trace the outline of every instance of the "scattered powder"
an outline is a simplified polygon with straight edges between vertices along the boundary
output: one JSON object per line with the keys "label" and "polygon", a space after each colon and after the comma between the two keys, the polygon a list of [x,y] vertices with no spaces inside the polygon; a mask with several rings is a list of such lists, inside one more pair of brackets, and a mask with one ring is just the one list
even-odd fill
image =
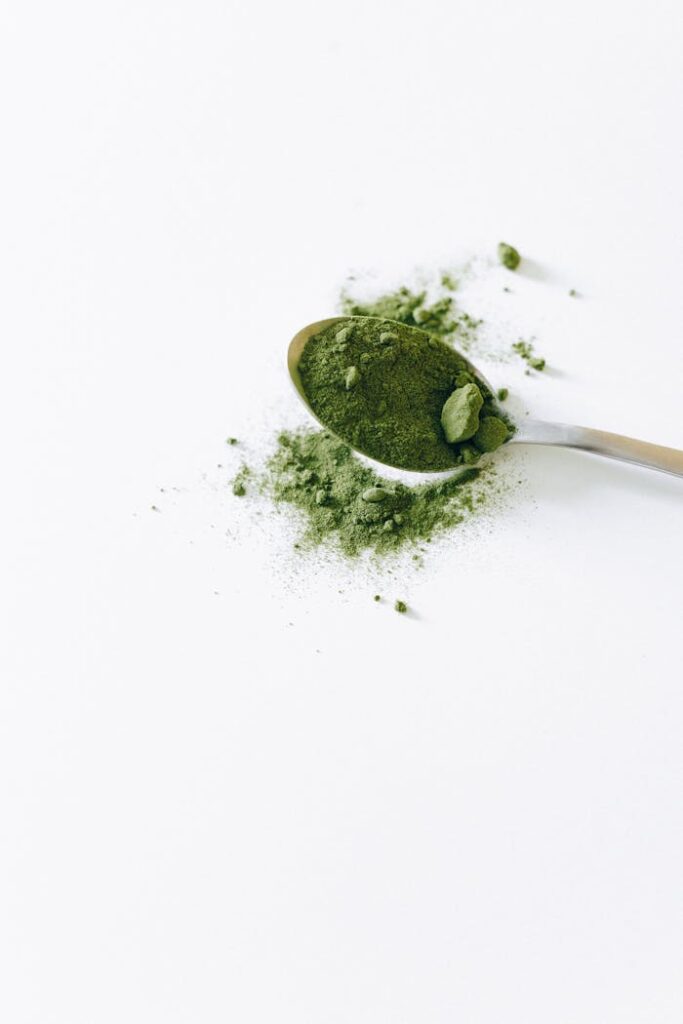
{"label": "scattered powder", "polygon": [[512,344],[511,348],[516,353],[527,363],[529,367],[538,371],[544,371],[546,364],[545,358],[534,355],[534,344],[520,339],[518,342]]}
{"label": "scattered powder", "polygon": [[[447,340],[467,351],[475,342],[478,329],[482,323],[458,307],[452,295],[444,294],[428,305],[426,290],[416,292],[404,286],[370,301],[360,301],[353,298],[345,289],[340,296],[340,310],[345,315],[384,318],[422,329]],[[454,279],[448,273],[441,276],[442,287],[450,289],[455,287]]]}
{"label": "scattered powder", "polygon": [[302,513],[304,531],[298,545],[307,549],[327,542],[351,558],[366,552],[384,555],[426,542],[492,507],[503,489],[493,466],[458,468],[450,477],[412,487],[382,478],[358,458],[347,445],[327,431],[303,429],[280,433],[275,452],[267,464],[260,486],[276,504],[292,505]]}
{"label": "scattered powder", "polygon": [[247,484],[252,474],[251,470],[246,464],[242,464],[232,481],[232,492],[235,496],[242,497],[247,493]]}
{"label": "scattered powder", "polygon": [[408,606],[403,600],[397,599],[394,605],[394,609],[399,613],[406,613],[408,610]]}

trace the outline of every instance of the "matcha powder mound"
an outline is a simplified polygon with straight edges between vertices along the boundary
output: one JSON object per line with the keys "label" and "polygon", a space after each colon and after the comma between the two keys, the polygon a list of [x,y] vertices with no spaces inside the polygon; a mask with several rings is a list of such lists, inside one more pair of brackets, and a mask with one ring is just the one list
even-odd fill
{"label": "matcha powder mound", "polygon": [[[465,359],[443,341],[424,331],[387,319],[355,316],[333,322],[308,340],[298,368],[307,398],[318,419],[358,450],[382,463],[418,471],[439,471],[478,460],[481,453],[497,445],[479,444],[479,415],[496,418],[501,427],[499,445],[509,438],[513,428],[481,379],[475,384]],[[451,415],[444,420],[441,413],[449,399]]]}
{"label": "matcha powder mound", "polygon": [[268,462],[264,484],[275,502],[291,505],[303,513],[305,524],[304,541],[311,547],[329,541],[348,556],[356,556],[366,551],[381,555],[430,540],[445,530],[459,525],[487,506],[498,491],[493,468],[461,467],[446,479],[411,487],[381,478],[354,455],[350,448],[329,432],[304,429],[280,434],[276,451]]}

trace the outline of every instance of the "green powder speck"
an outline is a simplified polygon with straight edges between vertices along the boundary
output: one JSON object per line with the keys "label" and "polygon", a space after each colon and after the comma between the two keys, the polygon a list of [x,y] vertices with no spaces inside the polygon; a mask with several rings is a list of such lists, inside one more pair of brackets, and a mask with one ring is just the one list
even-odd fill
{"label": "green powder speck", "polygon": [[512,350],[516,353],[527,363],[529,367],[540,372],[545,369],[546,363],[545,358],[534,355],[534,344],[521,339],[517,342],[512,344]]}
{"label": "green powder speck", "polygon": [[[470,461],[458,443],[472,436],[478,428],[478,418],[474,415],[469,432],[444,433],[441,416],[444,405],[458,387],[464,393],[475,392],[482,415],[504,415],[496,404],[492,393],[481,380],[475,385],[466,360],[447,344],[426,332],[398,322],[391,324],[386,320],[357,316],[332,323],[308,340],[299,364],[300,377],[308,402],[318,419],[354,448],[385,464],[418,471],[441,471]],[[336,340],[341,322],[350,329],[342,352]],[[362,374],[356,370],[357,365],[363,365]],[[351,369],[355,371],[350,386]]]}
{"label": "green powder speck", "polygon": [[398,599],[395,601],[394,608],[396,612],[403,614],[408,611],[408,606],[403,600]]}
{"label": "green powder speck", "polygon": [[507,439],[509,435],[508,427],[500,418],[493,416],[486,416],[481,419],[478,429],[473,438],[473,443],[481,452],[492,452],[502,445]]}
{"label": "green powder speck", "polygon": [[[329,432],[304,429],[280,434],[276,450],[267,465],[263,485],[276,504],[286,504],[298,509],[303,515],[304,533],[299,544],[309,548],[328,542],[348,556],[356,556],[366,551],[383,556],[430,540],[446,530],[458,526],[489,507],[499,491],[494,468],[461,467],[447,478],[412,487],[382,478],[357,458],[349,447]],[[367,500],[367,493],[379,490],[385,493],[381,501]],[[321,489],[327,496],[324,505],[318,502],[316,496]]]}
{"label": "green powder speck", "polygon": [[380,602],[381,600],[381,595],[377,594],[375,596],[374,594],[373,600],[376,602]]}
{"label": "green powder speck", "polygon": [[520,253],[512,246],[504,242],[500,242],[498,246],[498,259],[504,266],[513,271],[517,269],[521,261]]}
{"label": "green powder speck", "polygon": [[243,464],[235,476],[232,481],[232,492],[235,496],[242,497],[247,493],[247,483],[251,475],[251,469],[245,464]]}
{"label": "green powder speck", "polygon": [[237,445],[239,442],[237,438],[235,437],[228,437],[226,440],[226,444],[230,445],[231,446]]}
{"label": "green powder speck", "polygon": [[509,389],[504,387],[497,390],[497,397],[499,401],[504,401],[508,398],[509,394]]}

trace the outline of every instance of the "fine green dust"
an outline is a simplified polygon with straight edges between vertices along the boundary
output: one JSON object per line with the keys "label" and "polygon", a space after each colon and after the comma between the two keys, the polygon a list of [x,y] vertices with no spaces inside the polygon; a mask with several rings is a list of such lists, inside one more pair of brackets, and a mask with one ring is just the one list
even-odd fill
{"label": "fine green dust", "polygon": [[249,466],[243,463],[234,477],[232,481],[232,492],[235,496],[242,497],[247,494],[248,485],[252,472]]}
{"label": "fine green dust", "polygon": [[280,433],[275,451],[267,464],[259,486],[278,506],[289,506],[298,511],[303,532],[298,541],[299,549],[328,545],[352,558],[365,553],[387,556],[412,547],[419,551],[421,545],[495,507],[504,488],[493,465],[458,467],[449,477],[413,486],[383,478],[358,458],[347,445],[327,431],[302,429]]}
{"label": "fine green dust", "polygon": [[521,339],[511,345],[513,352],[520,356],[527,364],[531,368],[540,372],[544,370],[546,366],[546,362],[545,358],[535,355],[534,350],[534,346],[532,342]]}

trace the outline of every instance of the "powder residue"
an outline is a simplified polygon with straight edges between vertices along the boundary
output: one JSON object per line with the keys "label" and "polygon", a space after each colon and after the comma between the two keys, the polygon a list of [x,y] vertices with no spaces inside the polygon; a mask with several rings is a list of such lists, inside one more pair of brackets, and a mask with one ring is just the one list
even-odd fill
{"label": "powder residue", "polygon": [[534,346],[532,342],[526,341],[521,339],[511,345],[512,350],[524,360],[530,368],[534,369],[540,372],[544,370],[546,365],[546,359],[534,354]]}
{"label": "powder residue", "polygon": [[250,467],[243,463],[232,481],[232,492],[235,496],[242,497],[247,493],[247,484],[252,474]]}
{"label": "powder residue", "polygon": [[[394,291],[381,295],[370,301],[360,301],[354,298],[345,290],[340,297],[340,310],[344,315],[386,318],[414,327],[419,327],[456,344],[467,351],[476,339],[477,331],[482,322],[458,307],[452,294],[444,294],[431,303],[427,302],[427,290],[414,291],[403,285]],[[455,287],[455,279],[447,274],[441,277],[442,287],[450,290]]]}
{"label": "powder residue", "polygon": [[277,504],[286,504],[298,509],[303,516],[304,532],[299,546],[314,546],[329,542],[347,556],[357,556],[364,552],[384,555],[431,540],[439,534],[468,520],[491,505],[500,488],[494,467],[461,467],[447,478],[411,487],[396,481],[384,479],[357,458],[348,446],[327,431],[304,429],[280,433],[275,452],[268,462],[262,486]]}

